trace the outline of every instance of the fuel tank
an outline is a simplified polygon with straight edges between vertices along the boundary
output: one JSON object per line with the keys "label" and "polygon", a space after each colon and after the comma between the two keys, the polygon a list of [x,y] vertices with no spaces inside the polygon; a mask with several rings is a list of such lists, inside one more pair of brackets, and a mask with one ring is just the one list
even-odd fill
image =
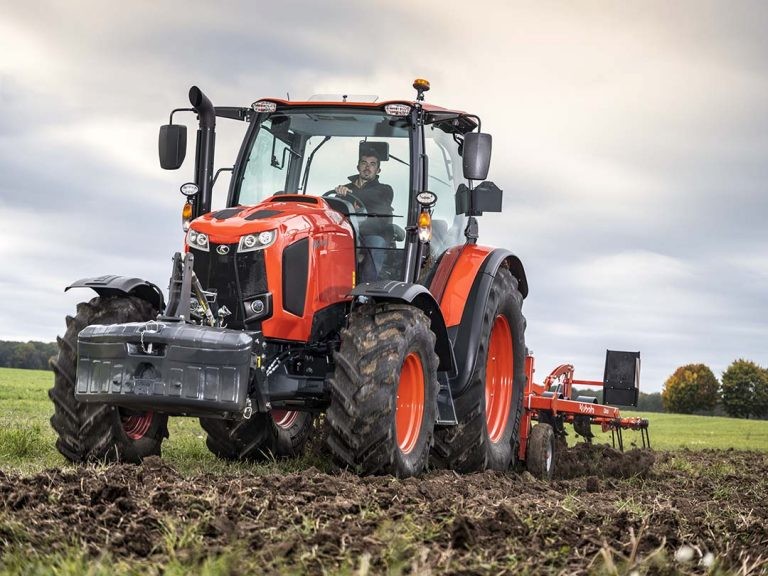
{"label": "fuel tank", "polygon": [[290,341],[309,342],[319,329],[312,324],[328,324],[328,318],[338,314],[338,304],[349,300],[348,295],[355,284],[355,246],[354,231],[348,219],[322,198],[302,195],[275,195],[254,206],[240,206],[212,212],[198,218],[191,223],[186,249],[195,255],[194,269],[204,288],[215,294],[218,307],[225,306],[231,312],[226,321],[228,327],[254,330],[260,327],[265,337]]}

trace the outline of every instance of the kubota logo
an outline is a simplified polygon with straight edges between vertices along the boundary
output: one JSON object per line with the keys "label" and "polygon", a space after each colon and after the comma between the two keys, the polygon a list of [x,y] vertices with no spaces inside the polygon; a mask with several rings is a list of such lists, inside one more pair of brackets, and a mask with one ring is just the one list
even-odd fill
{"label": "kubota logo", "polygon": [[579,406],[579,411],[582,413],[594,414],[595,413],[595,409],[593,405],[580,403]]}
{"label": "kubota logo", "polygon": [[228,253],[230,249],[228,245],[219,245],[216,250],[218,254],[223,255],[229,254]]}

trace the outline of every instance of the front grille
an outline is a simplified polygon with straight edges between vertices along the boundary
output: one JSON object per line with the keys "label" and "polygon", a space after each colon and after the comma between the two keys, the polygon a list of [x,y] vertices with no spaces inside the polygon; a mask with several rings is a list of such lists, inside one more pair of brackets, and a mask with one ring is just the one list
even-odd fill
{"label": "front grille", "polygon": [[244,327],[245,313],[242,300],[268,292],[264,254],[263,250],[241,253],[237,253],[237,244],[229,244],[229,253],[222,255],[217,252],[218,244],[211,244],[209,252],[194,251],[194,270],[205,290],[217,293],[216,303],[219,307],[226,306],[232,314],[226,321],[228,327],[239,329]]}

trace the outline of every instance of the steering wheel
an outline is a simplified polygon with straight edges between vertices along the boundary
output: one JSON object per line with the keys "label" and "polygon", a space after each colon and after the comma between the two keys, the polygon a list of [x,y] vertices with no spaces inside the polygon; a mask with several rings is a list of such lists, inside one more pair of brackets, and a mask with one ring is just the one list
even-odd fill
{"label": "steering wheel", "polygon": [[367,218],[367,210],[362,200],[353,193],[348,191],[346,195],[338,194],[335,190],[331,190],[323,194],[324,198],[337,199],[350,206],[349,215],[355,214],[360,220]]}

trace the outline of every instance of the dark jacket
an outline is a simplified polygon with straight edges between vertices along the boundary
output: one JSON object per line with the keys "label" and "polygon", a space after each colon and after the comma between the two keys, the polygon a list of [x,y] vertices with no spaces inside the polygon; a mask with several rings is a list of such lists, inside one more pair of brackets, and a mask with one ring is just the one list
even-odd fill
{"label": "dark jacket", "polygon": [[367,182],[361,187],[357,187],[356,183],[358,178],[357,174],[349,177],[350,182],[346,185],[356,197],[360,199],[365,205],[366,211],[371,215],[360,226],[360,233],[366,235],[381,235],[389,242],[392,237],[392,213],[393,189],[389,185],[379,182],[378,176]]}

